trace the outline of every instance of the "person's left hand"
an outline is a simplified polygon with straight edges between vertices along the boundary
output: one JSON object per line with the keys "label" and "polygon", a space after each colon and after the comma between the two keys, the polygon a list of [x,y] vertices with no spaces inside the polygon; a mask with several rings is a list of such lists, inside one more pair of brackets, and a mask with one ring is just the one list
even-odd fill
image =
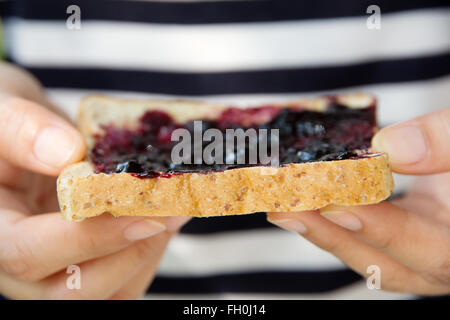
{"label": "person's left hand", "polygon": [[406,174],[431,175],[419,177],[409,192],[401,199],[373,205],[346,207],[329,206],[318,211],[311,211],[299,213],[268,213],[268,220],[285,229],[297,232],[310,241],[335,255],[351,268],[366,278],[367,266],[376,265],[381,269],[381,289],[424,295],[450,294],[450,125],[450,109],[437,112],[381,130],[373,140],[374,148],[388,152],[393,171]]}

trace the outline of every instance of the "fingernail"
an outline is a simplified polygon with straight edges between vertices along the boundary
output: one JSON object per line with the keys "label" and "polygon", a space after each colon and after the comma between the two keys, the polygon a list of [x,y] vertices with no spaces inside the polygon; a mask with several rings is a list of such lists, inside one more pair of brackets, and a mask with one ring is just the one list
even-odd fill
{"label": "fingernail", "polygon": [[296,232],[302,234],[306,234],[307,230],[306,226],[301,222],[297,220],[292,219],[288,219],[272,220],[267,220],[271,223],[276,225],[283,229],[290,231]]}
{"label": "fingernail", "polygon": [[160,233],[166,230],[166,226],[163,224],[149,219],[145,219],[140,221],[133,223],[125,229],[124,234],[125,238],[131,241],[135,241],[145,239]]}
{"label": "fingernail", "polygon": [[182,216],[184,217],[168,217],[166,218],[166,222],[167,230],[172,231],[177,231],[193,217],[186,216]]}
{"label": "fingernail", "polygon": [[349,230],[354,231],[360,230],[362,228],[362,224],[360,220],[354,215],[350,213],[345,212],[331,211],[321,211],[320,214],[327,219],[340,226]]}
{"label": "fingernail", "polygon": [[34,154],[37,160],[48,166],[55,168],[60,168],[65,165],[75,152],[76,146],[71,135],[64,129],[54,126],[44,128],[39,132],[34,144]]}
{"label": "fingernail", "polygon": [[426,158],[427,148],[425,137],[421,129],[418,127],[411,125],[409,126],[391,127],[381,130],[379,134],[376,134],[372,142],[373,147],[377,150],[386,152],[389,156],[389,158],[392,163],[405,164],[411,164],[416,163]]}

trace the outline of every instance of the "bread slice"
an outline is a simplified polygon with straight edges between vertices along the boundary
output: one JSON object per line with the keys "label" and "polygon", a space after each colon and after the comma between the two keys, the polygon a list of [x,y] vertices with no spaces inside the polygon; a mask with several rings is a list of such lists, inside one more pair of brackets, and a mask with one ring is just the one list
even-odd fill
{"label": "bread slice", "polygon": [[[107,212],[115,216],[192,216],[201,217],[246,214],[258,212],[275,212],[298,211],[317,209],[331,204],[342,205],[356,205],[377,203],[387,198],[393,191],[393,182],[386,154],[375,153],[357,159],[289,164],[277,167],[256,166],[204,173],[191,172],[175,175],[168,179],[159,177],[142,179],[127,173],[95,173],[93,163],[88,160],[71,165],[62,172],[57,181],[58,197],[62,213],[67,220],[78,221]],[[104,126],[112,123],[118,127],[133,128],[144,113],[150,110],[164,110],[179,123],[197,119],[216,119],[227,107],[222,105],[183,101],[145,101],[123,100],[95,95],[84,98],[80,104],[78,125],[87,142],[89,150],[94,146],[96,134],[101,134]],[[366,108],[374,103],[374,97],[363,94],[336,96],[339,103],[350,108]],[[300,105],[304,108],[317,111],[323,111],[328,107],[329,97],[299,100],[276,104],[280,107]]]}

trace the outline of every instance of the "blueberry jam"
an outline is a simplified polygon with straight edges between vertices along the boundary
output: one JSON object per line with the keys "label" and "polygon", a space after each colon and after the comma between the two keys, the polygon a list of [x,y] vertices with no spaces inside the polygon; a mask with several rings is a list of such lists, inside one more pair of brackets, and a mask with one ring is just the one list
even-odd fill
{"label": "blueberry jam", "polygon": [[[354,159],[359,157],[355,150],[361,150],[368,149],[375,129],[375,105],[362,109],[351,109],[331,101],[331,104],[324,113],[304,110],[300,106],[295,108],[281,108],[268,106],[248,109],[229,108],[216,120],[204,120],[202,129],[217,128],[223,132],[228,128],[279,129],[279,159],[280,165],[292,163]],[[247,165],[225,164],[180,164],[174,165],[171,161],[171,154],[172,148],[177,142],[171,142],[171,132],[178,128],[186,128],[193,134],[193,121],[181,124],[174,121],[167,113],[160,111],[149,111],[142,116],[137,129],[118,128],[112,125],[103,126],[103,134],[95,136],[96,141],[90,157],[94,164],[96,173],[114,173],[127,172],[138,177],[169,177],[187,172],[202,172],[221,171]],[[205,146],[211,142],[204,142]]]}

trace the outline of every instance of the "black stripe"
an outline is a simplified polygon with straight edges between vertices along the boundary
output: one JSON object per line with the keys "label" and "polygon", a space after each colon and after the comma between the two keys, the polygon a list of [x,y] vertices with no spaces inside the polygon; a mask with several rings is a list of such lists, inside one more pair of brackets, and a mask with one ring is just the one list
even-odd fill
{"label": "black stripe", "polygon": [[[311,19],[320,19],[338,17],[365,16],[368,5],[374,4],[373,0],[355,1],[333,1],[325,0],[303,1],[263,0],[239,1],[172,2],[119,1],[103,0],[42,0],[38,1],[22,0],[15,0],[3,5],[3,14],[7,16],[16,16],[28,19],[57,20],[63,20],[67,19],[66,9],[69,5],[76,4],[80,6],[83,20],[106,20],[144,22],[190,24],[271,21]],[[449,5],[447,0],[417,0],[401,1],[379,0],[375,2],[381,9],[381,13],[387,13],[413,9],[443,7]]]}
{"label": "black stripe", "polygon": [[427,296],[417,297],[417,300],[450,300],[450,295],[445,295],[441,296]]}
{"label": "black stripe", "polygon": [[296,272],[269,272],[247,273],[220,275],[193,277],[167,277],[157,276],[148,291],[150,293],[223,293],[227,292],[242,293],[317,293],[331,291],[353,283],[361,279],[360,275],[350,270],[341,270],[337,271],[322,271],[318,272],[314,271]]}
{"label": "black stripe", "polygon": [[194,218],[191,220],[182,228],[181,233],[186,234],[209,234],[221,232],[245,230],[258,229],[274,228],[275,226],[267,221],[265,213],[255,213],[257,214],[229,216],[202,218]]}
{"label": "black stripe", "polygon": [[396,59],[341,66],[330,66],[267,70],[206,73],[191,73],[148,71],[91,68],[35,67],[28,68],[46,87],[63,88],[77,88],[103,90],[118,90],[177,95],[205,95],[228,94],[263,93],[290,93],[340,89],[355,86],[382,83],[396,83],[400,82],[430,79],[448,75],[450,71],[450,52],[439,55],[415,58]]}

